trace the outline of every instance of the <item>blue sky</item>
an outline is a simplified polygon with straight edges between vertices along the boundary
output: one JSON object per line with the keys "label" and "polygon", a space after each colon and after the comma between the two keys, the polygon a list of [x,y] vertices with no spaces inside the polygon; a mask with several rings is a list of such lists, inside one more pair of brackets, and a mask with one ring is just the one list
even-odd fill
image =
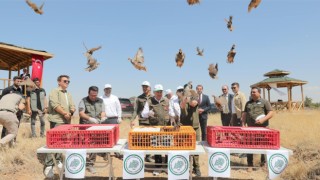
{"label": "blue sky", "polygon": [[[76,105],[86,95],[88,87],[92,85],[98,86],[102,91],[104,84],[109,83],[114,87],[112,93],[120,97],[129,97],[141,94],[141,83],[147,79],[153,86],[159,83],[163,85],[165,89],[173,89],[190,81],[195,85],[200,84],[204,85],[204,93],[211,96],[221,94],[221,86],[225,84],[229,85],[233,82],[240,82],[240,88],[248,97],[250,90],[249,86],[264,79],[263,74],[275,69],[282,69],[292,72],[288,77],[309,81],[304,87],[304,94],[319,103],[320,99],[320,85],[318,75],[319,68],[320,26],[320,0],[263,0],[259,7],[248,13],[247,8],[250,0],[202,0],[200,5],[189,6],[185,0],[46,0],[43,15],[35,14],[23,0],[2,0],[0,7],[1,20],[0,41],[20,46],[43,50],[54,54],[53,58],[44,63],[43,87],[48,91],[57,86],[56,79],[59,74],[67,74],[71,76],[69,91],[73,94]],[[102,48],[93,55],[100,63],[99,68],[91,72],[85,72],[86,60],[83,54],[85,51],[82,42],[91,48],[102,44]],[[136,70],[127,59],[134,56],[139,47],[143,47],[147,72]],[[210,63],[219,63],[219,70],[218,79],[214,80],[209,77],[207,69]],[[181,47],[186,55],[184,66],[178,68],[175,64],[175,55]],[[226,55],[234,42],[237,53],[233,64],[226,64]],[[234,32],[229,32],[223,19],[233,15]],[[294,87],[293,92],[293,100],[301,100],[300,87]],[[198,46],[205,49],[204,57],[197,56],[195,49]],[[280,97],[276,92],[271,91],[272,100],[281,99],[287,100],[287,96]],[[6,78],[9,74],[5,71],[0,71],[0,78]],[[37,4],[41,4],[43,0],[33,0]],[[279,89],[286,93],[287,89]]]}

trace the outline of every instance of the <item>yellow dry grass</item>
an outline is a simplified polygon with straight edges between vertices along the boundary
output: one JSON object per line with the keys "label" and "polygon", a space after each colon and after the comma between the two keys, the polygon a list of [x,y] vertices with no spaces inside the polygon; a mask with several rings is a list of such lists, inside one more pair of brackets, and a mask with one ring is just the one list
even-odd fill
{"label": "yellow dry grass", "polygon": [[[320,111],[312,111],[286,112],[276,113],[270,122],[270,128],[279,130],[281,137],[281,146],[294,150],[294,155],[290,157],[289,165],[279,179],[315,179],[320,177],[320,147],[319,143],[320,135],[320,123],[319,119],[320,115]],[[45,179],[42,173],[43,167],[37,159],[36,152],[37,148],[45,145],[45,138],[29,138],[30,134],[30,123],[22,123],[17,137],[18,141],[16,148],[7,148],[0,151],[0,180],[13,179]],[[231,174],[231,178],[240,179],[266,179],[267,173],[262,170],[253,171],[252,173],[248,173],[244,170],[232,170]],[[129,129],[130,129],[128,120],[124,120],[120,127],[120,138],[127,138]],[[207,166],[207,155],[200,155],[200,161],[202,166],[201,170],[203,177],[208,177]],[[122,173],[122,161],[118,159],[114,159],[115,175],[121,179]],[[213,115],[209,115],[208,125],[221,125],[220,116],[218,113]],[[108,175],[105,169],[97,169],[98,173],[93,176],[89,173],[87,173],[87,177],[92,177],[89,179],[99,179],[102,177],[107,177]],[[245,165],[246,165],[246,159],[232,158],[232,161]],[[147,177],[152,177],[152,173],[148,172],[144,175]],[[37,131],[39,135],[39,122],[37,122]],[[45,125],[49,130],[49,122]],[[166,177],[166,174],[162,174],[161,177]],[[78,122],[74,118],[73,123]],[[213,179],[211,178],[200,178],[203,179]],[[97,160],[103,162],[101,158]],[[54,179],[58,179],[57,175]],[[259,158],[255,158],[257,161]]]}

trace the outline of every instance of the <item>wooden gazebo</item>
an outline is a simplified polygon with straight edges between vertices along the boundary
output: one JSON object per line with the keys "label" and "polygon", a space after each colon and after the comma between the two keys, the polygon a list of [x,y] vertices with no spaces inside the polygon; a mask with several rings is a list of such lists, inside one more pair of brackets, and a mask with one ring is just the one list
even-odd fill
{"label": "wooden gazebo", "polygon": [[20,70],[24,68],[27,68],[29,73],[29,68],[32,64],[32,56],[36,55],[38,56],[42,56],[44,60],[46,60],[53,57],[53,54],[51,54],[45,51],[41,50],[36,50],[29,48],[21,47],[6,43],[0,42],[0,70],[3,70],[8,71],[8,78],[0,78],[0,81],[3,81],[3,88],[7,87],[5,86],[10,86],[12,75],[12,71],[18,71],[17,75],[20,75]]}
{"label": "wooden gazebo", "polygon": [[[290,72],[282,70],[276,69],[272,71],[264,74],[264,76],[269,77],[261,81],[250,86],[253,87],[258,87],[262,88],[263,92],[263,98],[265,98],[265,89],[267,89],[268,93],[268,99],[272,106],[275,110],[284,110],[288,109],[289,111],[294,110],[299,110],[304,108],[304,102],[303,85],[307,83],[307,81],[304,81],[288,77],[290,73]],[[270,99],[270,90],[273,88],[287,88],[288,100],[287,102],[280,101],[280,100],[276,102],[271,102]],[[292,88],[296,86],[300,86],[301,88],[301,102],[296,102],[292,101]]]}

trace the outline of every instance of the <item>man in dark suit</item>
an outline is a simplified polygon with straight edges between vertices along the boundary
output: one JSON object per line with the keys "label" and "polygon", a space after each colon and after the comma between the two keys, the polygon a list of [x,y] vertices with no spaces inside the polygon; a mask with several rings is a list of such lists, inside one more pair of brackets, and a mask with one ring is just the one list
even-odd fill
{"label": "man in dark suit", "polygon": [[206,136],[206,131],[208,115],[208,111],[211,107],[210,106],[210,101],[208,96],[202,93],[203,91],[203,86],[201,85],[197,85],[196,90],[199,96],[198,102],[199,118],[201,130],[202,137],[202,141],[206,141],[207,137]]}
{"label": "man in dark suit", "polygon": [[233,94],[228,93],[229,88],[228,87],[227,85],[223,85],[222,88],[222,90],[223,94],[219,96],[219,97],[221,101],[222,109],[220,109],[221,113],[221,117],[222,125],[225,126],[230,126],[230,122],[232,117],[232,110]]}

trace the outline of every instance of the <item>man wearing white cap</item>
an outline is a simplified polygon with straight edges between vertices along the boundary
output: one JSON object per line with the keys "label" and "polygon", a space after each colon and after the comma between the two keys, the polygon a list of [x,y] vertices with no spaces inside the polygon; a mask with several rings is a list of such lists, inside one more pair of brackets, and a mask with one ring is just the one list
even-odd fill
{"label": "man wearing white cap", "polygon": [[[130,125],[132,128],[135,124],[135,120],[137,115],[139,118],[139,125],[142,126],[150,126],[149,121],[147,118],[143,118],[141,115],[141,113],[145,105],[147,100],[151,98],[151,86],[149,82],[147,81],[145,81],[141,83],[143,93],[136,98],[134,105],[134,112],[131,119],[131,123]],[[145,161],[148,162],[154,162],[154,160],[152,159],[150,154],[147,154],[145,158]]]}
{"label": "man wearing white cap", "polygon": [[[149,120],[150,125],[155,126],[163,126],[167,125],[169,118],[168,110],[169,106],[168,100],[164,98],[163,97],[163,86],[160,84],[158,84],[154,86],[154,95],[152,98],[148,99],[141,114],[142,118],[148,118]],[[155,162],[158,163],[162,163],[162,156],[160,155],[155,155]],[[158,171],[154,171],[153,173],[154,175],[158,175],[161,173]],[[161,167],[161,165],[156,165],[156,167]]]}
{"label": "man wearing white cap", "polygon": [[171,125],[175,125],[172,123],[178,122],[180,121],[180,117],[181,111],[178,97],[172,93],[171,89],[167,89],[165,92],[165,96],[169,99],[169,113]]}
{"label": "man wearing white cap", "polygon": [[134,112],[131,119],[131,127],[134,126],[134,121],[136,118],[136,116],[139,116],[139,125],[143,126],[148,125],[150,125],[148,119],[142,117],[141,114],[142,111],[144,107],[147,100],[151,98],[151,90],[150,83],[147,81],[145,81],[141,83],[143,93],[136,98],[134,105]]}
{"label": "man wearing white cap", "polygon": [[101,122],[101,124],[117,124],[121,123],[122,119],[121,120],[122,112],[120,102],[117,96],[111,94],[112,86],[109,84],[105,84],[104,89],[104,95],[99,98],[103,99],[105,107],[105,112],[107,116],[107,118],[106,120]]}

